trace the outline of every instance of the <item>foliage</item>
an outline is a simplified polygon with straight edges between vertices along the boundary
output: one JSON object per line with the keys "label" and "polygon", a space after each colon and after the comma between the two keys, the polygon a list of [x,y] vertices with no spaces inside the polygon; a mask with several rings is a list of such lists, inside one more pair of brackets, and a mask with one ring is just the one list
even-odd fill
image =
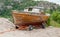
{"label": "foliage", "polygon": [[11,15],[11,10],[22,10],[26,7],[33,6],[38,4],[39,3],[35,1],[35,2],[31,0],[18,0],[20,1],[14,0],[16,1],[12,0],[4,0],[3,4],[5,4],[1,6],[0,11],[0,16],[5,17],[10,17]]}
{"label": "foliage", "polygon": [[57,22],[53,20],[50,21],[50,26],[57,27],[59,27],[60,29],[60,24]]}
{"label": "foliage", "polygon": [[60,23],[60,11],[54,11],[52,14],[52,19],[59,23]]}

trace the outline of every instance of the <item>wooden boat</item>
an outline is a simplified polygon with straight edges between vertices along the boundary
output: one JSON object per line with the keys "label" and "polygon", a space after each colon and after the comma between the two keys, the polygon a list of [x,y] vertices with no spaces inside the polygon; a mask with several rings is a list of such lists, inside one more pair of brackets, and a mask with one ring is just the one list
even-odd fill
{"label": "wooden boat", "polygon": [[34,13],[30,12],[25,12],[13,11],[12,14],[13,15],[14,23],[17,29],[24,30],[29,29],[27,30],[32,30],[34,28],[45,28],[45,25],[49,17],[50,16],[47,16],[44,12],[36,13],[32,12]]}

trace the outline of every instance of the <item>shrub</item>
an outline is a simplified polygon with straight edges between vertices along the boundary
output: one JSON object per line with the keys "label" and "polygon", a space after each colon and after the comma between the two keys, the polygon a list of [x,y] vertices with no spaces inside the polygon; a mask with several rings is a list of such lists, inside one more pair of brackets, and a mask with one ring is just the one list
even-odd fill
{"label": "shrub", "polygon": [[60,23],[60,12],[58,11],[54,11],[52,14],[51,18],[55,21],[59,23]]}

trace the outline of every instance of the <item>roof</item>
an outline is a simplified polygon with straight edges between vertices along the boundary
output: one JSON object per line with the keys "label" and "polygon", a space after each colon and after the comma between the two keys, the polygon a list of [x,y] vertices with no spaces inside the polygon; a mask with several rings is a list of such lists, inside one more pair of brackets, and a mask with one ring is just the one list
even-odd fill
{"label": "roof", "polygon": [[33,8],[40,9],[44,9],[44,7],[35,6],[32,6],[28,7],[25,8]]}

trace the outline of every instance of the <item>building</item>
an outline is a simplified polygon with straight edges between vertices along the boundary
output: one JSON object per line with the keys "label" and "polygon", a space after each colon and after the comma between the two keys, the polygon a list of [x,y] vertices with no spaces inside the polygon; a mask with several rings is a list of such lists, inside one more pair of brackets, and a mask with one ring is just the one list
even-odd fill
{"label": "building", "polygon": [[25,7],[24,12],[33,12],[37,13],[42,12],[44,11],[44,7],[32,6],[26,8]]}

